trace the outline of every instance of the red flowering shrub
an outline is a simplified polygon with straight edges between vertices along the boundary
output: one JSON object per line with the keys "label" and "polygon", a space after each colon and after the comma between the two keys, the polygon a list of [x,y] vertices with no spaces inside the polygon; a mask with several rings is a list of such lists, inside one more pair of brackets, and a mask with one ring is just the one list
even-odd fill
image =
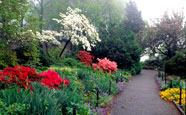
{"label": "red flowering shrub", "polygon": [[112,73],[110,74],[115,73],[113,72],[117,70],[117,63],[113,61],[110,61],[110,60],[106,58],[102,59],[97,58],[98,62],[99,60],[98,64],[92,64],[94,70],[98,69],[99,70],[105,72]]}
{"label": "red flowering shrub", "polygon": [[57,88],[60,89],[60,86],[62,82],[67,88],[67,84],[69,84],[69,81],[65,79],[60,78],[60,77],[57,72],[49,70],[46,72],[41,72],[41,74],[36,73],[35,69],[31,69],[30,67],[18,66],[13,67],[15,68],[10,67],[4,68],[3,72],[0,71],[0,82],[3,83],[4,86],[7,86],[7,84],[15,84],[19,86],[21,88],[28,89],[28,88],[32,89],[31,83],[34,81],[40,82],[44,85],[51,89],[53,88]]}
{"label": "red flowering shrub", "polygon": [[80,52],[76,55],[81,61],[81,62],[88,66],[91,66],[92,62],[94,58],[94,56],[92,56],[89,52],[83,51],[78,51]]}
{"label": "red flowering shrub", "polygon": [[44,78],[42,80],[43,85],[44,85],[51,89],[54,88],[58,88],[60,91],[60,86],[62,82],[67,88],[68,83],[69,84],[70,84],[68,80],[64,79],[61,78],[57,72],[50,70],[46,71],[48,72],[43,72],[39,75]]}
{"label": "red flowering shrub", "polygon": [[10,67],[4,68],[2,73],[1,71],[0,74],[0,82],[8,84],[17,84],[19,87],[27,89],[27,88],[31,87],[30,83],[34,81],[40,81],[41,78],[39,74],[35,72],[35,69],[31,69],[30,67],[18,66],[13,67],[15,68]]}

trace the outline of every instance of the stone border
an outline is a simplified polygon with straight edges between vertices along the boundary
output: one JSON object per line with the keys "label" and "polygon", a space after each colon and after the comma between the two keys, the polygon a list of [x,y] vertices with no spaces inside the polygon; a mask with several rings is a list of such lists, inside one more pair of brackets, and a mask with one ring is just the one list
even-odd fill
{"label": "stone border", "polygon": [[[178,105],[180,104],[178,104],[173,100],[172,102],[182,115],[185,115],[185,113],[183,109]],[[160,90],[162,86],[161,80],[160,82],[158,79],[160,77],[156,76],[155,76],[155,81],[159,88]]]}
{"label": "stone border", "polygon": [[121,95],[120,94],[124,91],[127,84],[127,83],[131,81],[133,77],[133,75],[130,76],[132,77],[124,82],[124,86],[123,90],[112,96],[113,97],[109,100],[108,104],[105,109],[106,109],[106,115],[111,115],[111,110],[113,105],[118,103],[116,103],[116,99],[119,98],[117,97]]}
{"label": "stone border", "polygon": [[181,115],[185,115],[185,113],[183,109],[178,105],[180,104],[177,104],[174,100],[172,101],[177,108],[180,112],[181,113],[183,114]]}

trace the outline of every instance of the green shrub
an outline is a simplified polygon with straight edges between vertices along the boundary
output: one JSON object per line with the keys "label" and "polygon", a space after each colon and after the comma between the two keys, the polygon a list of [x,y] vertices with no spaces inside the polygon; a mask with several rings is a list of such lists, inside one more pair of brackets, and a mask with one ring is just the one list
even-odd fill
{"label": "green shrub", "polygon": [[48,54],[50,58],[52,61],[52,62],[56,63],[60,61],[61,59],[59,56],[59,55],[61,51],[62,47],[57,47],[51,46],[48,52]]}
{"label": "green shrub", "polygon": [[41,65],[44,66],[49,66],[53,64],[54,63],[49,56],[46,51],[45,52],[42,48],[38,47],[40,55],[39,57]]}
{"label": "green shrub", "polygon": [[26,114],[40,114],[57,115],[59,112],[58,103],[58,98],[55,97],[55,92],[40,84],[37,84],[33,83],[33,93],[30,92],[32,91],[26,90],[15,88],[11,88],[9,89],[7,88],[3,90],[0,90],[0,97],[3,101],[7,103],[8,106],[13,104],[16,103],[24,104],[28,105],[27,109],[25,110]]}
{"label": "green shrub", "polygon": [[[140,56],[142,52],[140,48],[135,39],[135,34],[124,27],[122,26],[120,26],[116,28],[118,29],[113,29],[112,32],[112,34],[105,37],[105,35],[103,35],[103,37],[102,42],[97,43],[95,47],[93,48],[92,53],[96,58],[101,58],[101,59],[106,57],[112,61],[113,61],[117,62],[118,66],[118,68],[127,70],[132,71],[130,70],[134,69],[135,73],[139,73],[140,71],[140,64],[138,64],[140,60]],[[137,67],[138,65],[139,67]]]}
{"label": "green shrub", "polygon": [[26,105],[24,104],[20,104],[16,103],[9,105],[8,105],[0,99],[0,115],[22,115],[26,114],[26,110],[25,112],[26,108]]}
{"label": "green shrub", "polygon": [[155,68],[162,69],[163,67],[163,63],[164,61],[158,57],[150,57],[147,61],[146,59],[144,63],[143,61],[143,68],[146,69],[157,69]]}
{"label": "green shrub", "polygon": [[38,42],[35,38],[31,32],[24,32],[24,34],[20,36],[21,38],[21,40],[16,41],[19,42],[19,43],[16,49],[15,49],[17,57],[19,60],[18,59],[19,64],[26,64],[31,67],[31,66],[34,67],[33,65],[37,65],[39,62],[39,51],[37,47],[38,46]]}
{"label": "green shrub", "polygon": [[16,65],[18,60],[16,56],[16,52],[8,48],[8,44],[7,46],[6,44],[0,37],[0,69],[2,69],[9,66],[15,66]]}
{"label": "green shrub", "polygon": [[[166,83],[167,84],[162,86],[161,90],[165,90],[172,87],[172,88],[179,88],[182,87],[182,89],[185,89],[185,83],[181,79],[177,78],[172,79],[172,84],[171,84],[171,81],[169,81],[168,83]],[[171,86],[172,85],[172,86]]]}
{"label": "green shrub", "polygon": [[177,52],[175,56],[174,56],[170,59],[165,62],[164,66],[165,72],[172,75],[176,75],[181,76],[184,80],[186,77],[186,65],[185,67],[186,63],[186,50],[182,50],[182,51]]}

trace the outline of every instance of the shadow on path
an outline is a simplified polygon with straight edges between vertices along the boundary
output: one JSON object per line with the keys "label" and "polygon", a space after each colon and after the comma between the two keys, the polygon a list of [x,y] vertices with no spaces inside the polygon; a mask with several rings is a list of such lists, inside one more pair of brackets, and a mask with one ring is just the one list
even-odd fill
{"label": "shadow on path", "polygon": [[118,98],[117,100],[116,98],[116,104],[114,104],[111,110],[111,115],[179,115],[179,114],[175,107],[169,103],[161,99],[159,95],[159,91],[158,87],[155,82],[154,77],[156,73],[155,71],[149,70],[143,70],[141,73],[141,74],[134,76],[130,82],[126,84],[126,86],[124,90]]}

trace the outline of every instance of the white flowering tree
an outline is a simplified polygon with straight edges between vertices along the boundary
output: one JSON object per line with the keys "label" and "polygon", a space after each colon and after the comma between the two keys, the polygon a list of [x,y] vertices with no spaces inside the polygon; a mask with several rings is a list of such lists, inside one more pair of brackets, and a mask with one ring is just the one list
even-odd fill
{"label": "white flowering tree", "polygon": [[62,34],[55,31],[47,30],[42,30],[42,34],[39,33],[41,32],[36,32],[36,35],[39,40],[41,43],[50,44],[58,45],[58,46],[62,44],[54,37],[58,36],[62,36]]}
{"label": "white flowering tree", "polygon": [[89,20],[84,16],[86,15],[81,14],[81,10],[77,8],[75,9],[74,10],[69,7],[67,10],[66,14],[64,14],[60,13],[60,15],[61,19],[52,19],[54,20],[58,23],[62,25],[61,29],[61,33],[58,34],[62,36],[62,38],[63,38],[69,39],[68,40],[62,50],[59,56],[60,58],[63,53],[65,49],[69,43],[70,42],[72,42],[73,45],[79,45],[77,44],[82,43],[84,49],[88,50],[89,52],[91,49],[91,47],[94,47],[96,43],[101,41],[97,32],[95,28],[92,24],[90,24]]}

